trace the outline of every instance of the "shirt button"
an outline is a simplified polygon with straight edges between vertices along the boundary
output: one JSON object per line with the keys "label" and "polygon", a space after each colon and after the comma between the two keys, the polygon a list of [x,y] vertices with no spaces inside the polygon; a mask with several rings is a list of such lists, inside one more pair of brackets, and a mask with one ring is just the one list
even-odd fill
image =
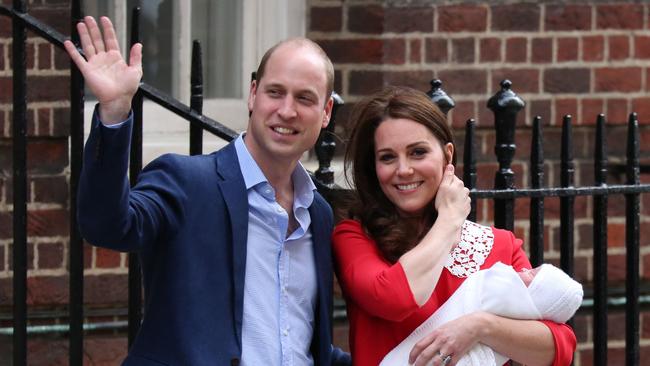
{"label": "shirt button", "polygon": [[286,336],[288,336],[288,329],[287,329],[283,331],[283,335]]}
{"label": "shirt button", "polygon": [[277,212],[282,213],[283,211],[284,210],[280,207],[278,207],[277,210]]}

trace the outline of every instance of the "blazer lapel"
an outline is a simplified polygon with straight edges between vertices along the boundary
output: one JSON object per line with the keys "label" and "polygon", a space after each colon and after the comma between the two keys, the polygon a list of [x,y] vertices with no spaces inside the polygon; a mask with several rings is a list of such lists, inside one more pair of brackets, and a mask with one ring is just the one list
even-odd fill
{"label": "blazer lapel", "polygon": [[224,180],[217,182],[220,188],[229,213],[230,219],[232,238],[232,253],[234,301],[234,318],[236,329],[237,340],[241,348],[244,288],[245,276],[246,252],[248,225],[248,200],[245,185],[238,161],[234,144],[231,143],[216,154],[217,164],[217,171]]}

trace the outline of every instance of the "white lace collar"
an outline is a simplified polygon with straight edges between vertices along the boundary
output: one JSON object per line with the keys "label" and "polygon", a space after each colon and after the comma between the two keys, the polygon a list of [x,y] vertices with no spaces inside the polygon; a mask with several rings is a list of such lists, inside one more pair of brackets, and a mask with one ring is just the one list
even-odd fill
{"label": "white lace collar", "polygon": [[494,240],[494,235],[491,228],[486,226],[480,225],[470,221],[465,221],[461,229],[461,237],[459,243],[453,248],[448,257],[445,266],[453,275],[460,278],[464,278],[478,271],[485,261],[493,246]]}

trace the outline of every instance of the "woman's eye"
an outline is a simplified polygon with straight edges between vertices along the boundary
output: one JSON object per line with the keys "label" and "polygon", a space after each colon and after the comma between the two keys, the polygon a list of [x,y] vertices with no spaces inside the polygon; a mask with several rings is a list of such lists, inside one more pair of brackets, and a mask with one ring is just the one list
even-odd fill
{"label": "woman's eye", "polygon": [[378,160],[382,162],[388,162],[395,158],[394,157],[392,154],[383,154],[378,157]]}
{"label": "woman's eye", "polygon": [[426,155],[428,151],[426,149],[422,148],[417,148],[413,150],[412,153],[413,156],[420,157]]}

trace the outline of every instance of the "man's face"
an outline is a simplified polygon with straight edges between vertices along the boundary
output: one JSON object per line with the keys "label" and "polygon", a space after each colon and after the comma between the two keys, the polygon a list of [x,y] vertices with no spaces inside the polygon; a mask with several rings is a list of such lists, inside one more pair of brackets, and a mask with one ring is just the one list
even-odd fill
{"label": "man's face", "polygon": [[260,81],[251,83],[248,106],[251,113],[245,143],[254,158],[262,168],[269,168],[278,163],[295,163],[301,155],[315,144],[321,129],[327,126],[332,108],[332,99],[326,94],[327,84],[325,68],[322,58],[311,48],[293,44],[285,44],[276,49],[267,62],[264,75]]}

